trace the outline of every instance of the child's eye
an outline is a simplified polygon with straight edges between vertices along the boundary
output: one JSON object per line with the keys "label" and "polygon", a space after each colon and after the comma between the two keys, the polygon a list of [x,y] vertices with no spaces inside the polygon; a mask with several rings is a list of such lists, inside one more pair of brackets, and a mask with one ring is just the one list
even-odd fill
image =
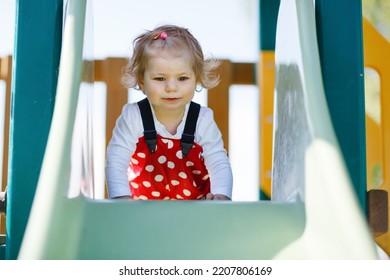
{"label": "child's eye", "polygon": [[162,77],[157,77],[155,78],[154,79],[154,80],[158,81],[162,81],[166,80]]}
{"label": "child's eye", "polygon": [[178,81],[179,80],[180,81],[184,81],[190,79],[187,77],[179,77]]}

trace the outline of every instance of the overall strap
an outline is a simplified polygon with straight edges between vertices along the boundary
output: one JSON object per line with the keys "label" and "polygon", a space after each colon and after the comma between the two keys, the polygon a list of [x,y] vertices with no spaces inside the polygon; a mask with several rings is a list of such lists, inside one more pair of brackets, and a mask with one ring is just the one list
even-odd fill
{"label": "overall strap", "polygon": [[[157,139],[157,133],[155,127],[152,111],[148,100],[145,98],[137,103],[139,107],[143,124],[144,132],[144,138],[146,142],[150,152],[153,153],[156,151]],[[194,143],[195,135],[196,125],[200,110],[201,106],[195,102],[191,102],[187,116],[185,125],[183,133],[181,139],[181,145],[182,149],[183,157],[187,156]]]}
{"label": "overall strap", "polygon": [[191,101],[185,124],[184,130],[181,139],[181,145],[182,149],[183,157],[187,156],[194,143],[195,135],[196,125],[200,110],[201,106],[200,105],[196,103]]}
{"label": "overall strap", "polygon": [[139,107],[143,124],[144,132],[144,138],[150,152],[153,153],[156,151],[157,139],[157,133],[155,127],[152,111],[149,102],[147,98],[145,98],[137,103]]}

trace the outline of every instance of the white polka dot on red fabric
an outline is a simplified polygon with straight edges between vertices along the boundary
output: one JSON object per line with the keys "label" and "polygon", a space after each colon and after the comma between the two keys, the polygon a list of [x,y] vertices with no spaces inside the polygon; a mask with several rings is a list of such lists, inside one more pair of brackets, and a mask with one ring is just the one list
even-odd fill
{"label": "white polka dot on red fabric", "polygon": [[193,170],[192,173],[197,175],[201,174],[201,171],[197,170]]}
{"label": "white polka dot on red fabric", "polygon": [[180,185],[179,184],[180,182],[176,180],[171,180],[171,184],[174,186]]}
{"label": "white polka dot on red fabric", "polygon": [[143,181],[142,183],[144,186],[149,188],[150,186],[151,188],[151,183],[147,181]]}
{"label": "white polka dot on red fabric", "polygon": [[176,198],[181,199],[185,199],[180,195],[176,195]]}
{"label": "white polka dot on red fabric", "polygon": [[189,190],[185,189],[184,188],[183,193],[185,196],[190,196],[191,194],[191,192]]}
{"label": "white polka dot on red fabric", "polygon": [[130,184],[133,188],[137,189],[139,187],[137,183],[133,182],[130,182]]}
{"label": "white polka dot on red fabric", "polygon": [[138,198],[138,199],[143,200],[148,200],[148,198],[146,196],[142,195],[141,194]]}
{"label": "white polka dot on red fabric", "polygon": [[132,163],[137,165],[139,162],[137,159],[131,158],[131,161]]}
{"label": "white polka dot on red fabric", "polygon": [[154,170],[154,166],[152,165],[147,165],[145,168],[146,171],[151,172]]}
{"label": "white polka dot on red fabric", "polygon": [[187,174],[184,172],[180,172],[179,174],[179,178],[180,176],[181,178],[186,179],[187,178]]}
{"label": "white polka dot on red fabric", "polygon": [[200,199],[204,196],[202,195],[200,195],[196,198],[199,199]]}
{"label": "white polka dot on red fabric", "polygon": [[168,149],[171,149],[173,146],[173,141],[172,141],[168,139],[162,139],[162,142],[166,144],[167,144]]}
{"label": "white polka dot on red fabric", "polygon": [[151,194],[153,195],[151,196],[158,197],[161,195],[160,192],[156,191],[153,191]]}
{"label": "white polka dot on red fabric", "polygon": [[203,180],[207,180],[209,177],[208,173],[207,175],[206,175],[201,179]]}
{"label": "white polka dot on red fabric", "polygon": [[176,154],[177,158],[182,159],[183,157],[182,151],[180,149]]}
{"label": "white polka dot on red fabric", "polygon": [[191,161],[187,161],[186,164],[187,167],[194,166],[194,163]]}
{"label": "white polka dot on red fabric", "polygon": [[164,156],[160,156],[158,159],[158,162],[161,164],[165,163],[167,160],[168,159]]}
{"label": "white polka dot on red fabric", "polygon": [[168,197],[164,197],[163,200],[167,200],[171,199],[167,196]]}
{"label": "white polka dot on red fabric", "polygon": [[175,168],[175,164],[171,161],[167,161],[169,162],[167,164],[168,168],[173,169]]}
{"label": "white polka dot on red fabric", "polygon": [[164,177],[161,175],[157,175],[154,177],[155,181],[160,182],[162,181]]}
{"label": "white polka dot on red fabric", "polygon": [[146,154],[141,152],[139,152],[138,154],[137,152],[137,156],[141,158],[146,158]]}
{"label": "white polka dot on red fabric", "polygon": [[168,183],[165,188],[166,188],[166,190],[170,191],[170,187]]}

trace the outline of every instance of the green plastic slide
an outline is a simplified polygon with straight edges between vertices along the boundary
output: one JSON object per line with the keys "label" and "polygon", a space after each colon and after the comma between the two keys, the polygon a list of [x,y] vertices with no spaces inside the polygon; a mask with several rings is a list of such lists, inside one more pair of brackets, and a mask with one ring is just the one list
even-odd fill
{"label": "green plastic slide", "polygon": [[64,32],[61,62],[55,109],[46,152],[31,213],[18,259],[184,259],[344,259],[377,259],[376,249],[367,224],[356,200],[333,130],[325,102],[319,63],[315,26],[313,0],[285,0],[281,2],[277,31],[276,61],[277,67],[275,118],[273,186],[273,200],[256,202],[196,201],[128,201],[92,200],[81,195],[72,199],[66,196],[70,169],[71,142],[81,75],[84,21],[86,0],[69,0]]}

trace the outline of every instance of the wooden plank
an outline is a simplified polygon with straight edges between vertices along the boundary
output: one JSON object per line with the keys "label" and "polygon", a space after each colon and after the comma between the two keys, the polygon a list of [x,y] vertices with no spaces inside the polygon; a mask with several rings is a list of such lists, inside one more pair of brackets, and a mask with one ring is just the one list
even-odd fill
{"label": "wooden plank", "polygon": [[[120,116],[123,107],[128,101],[128,89],[124,87],[121,83],[121,79],[122,69],[126,64],[127,60],[123,58],[108,58],[104,60],[99,60],[95,61],[94,66],[94,77],[95,81],[105,82],[107,92],[106,105],[106,146],[107,146],[112,137],[112,133],[116,123],[117,118]],[[105,197],[108,197],[107,188],[105,188]]]}
{"label": "wooden plank", "polygon": [[112,136],[112,132],[115,126],[116,120],[120,115],[122,110],[122,107],[126,104],[128,99],[127,95],[128,89],[124,87],[121,83],[121,74],[122,69],[126,64],[127,60],[123,58],[107,58],[106,60],[100,61],[95,61],[94,70],[95,68],[95,81],[102,81],[106,83],[107,89],[107,98],[106,131],[106,145],[108,144]]}
{"label": "wooden plank", "polygon": [[389,231],[388,218],[388,206],[389,208],[388,192],[384,190],[378,189],[373,189],[367,192],[367,209],[368,221],[374,236],[377,237],[388,232]]}
{"label": "wooden plank", "polygon": [[242,85],[254,85],[256,84],[255,65],[254,63],[232,63],[232,69],[231,84]]}
{"label": "wooden plank", "polygon": [[[1,67],[0,73],[1,73],[0,79],[5,80],[6,85],[5,100],[4,124],[3,139],[3,155],[2,162],[3,160],[2,169],[2,180],[0,188],[1,191],[5,191],[6,187],[8,183],[8,157],[9,135],[10,111],[11,88],[12,60],[12,56],[8,56],[1,59],[0,67]],[[6,230],[6,218],[3,214],[0,219],[0,234],[5,234]]]}
{"label": "wooden plank", "polygon": [[233,68],[232,63],[226,60],[223,60],[221,66],[221,81],[217,87],[213,88],[208,91],[208,105],[214,112],[214,117],[217,124],[222,134],[224,145],[226,150],[229,151],[229,89],[231,84],[233,72]]}

